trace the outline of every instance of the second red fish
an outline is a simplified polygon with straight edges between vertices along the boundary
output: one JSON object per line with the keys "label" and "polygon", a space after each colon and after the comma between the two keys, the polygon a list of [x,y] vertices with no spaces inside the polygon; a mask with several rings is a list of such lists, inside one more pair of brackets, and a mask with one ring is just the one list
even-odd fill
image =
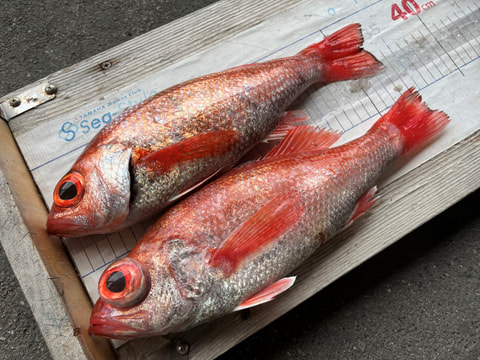
{"label": "second red fish", "polygon": [[[50,233],[63,236],[79,236],[117,231],[158,213],[184,194],[194,189],[216,174],[233,166],[244,154],[276,128],[281,122],[288,105],[312,84],[329,82],[372,76],[381,70],[382,66],[372,55],[361,49],[363,40],[359,24],[352,24],[327,37],[321,42],[310,46],[294,56],[256,64],[245,65],[185,82],[163,91],[127,110],[106,126],[89,144],[69,171],[59,182],[54,191],[54,202],[48,218],[47,228]],[[288,119],[283,122],[288,126]]]}
{"label": "second red fish", "polygon": [[112,263],[99,279],[99,298],[92,312],[90,333],[111,338],[129,338],[182,331],[231,312],[267,302],[293,284],[292,272],[327,240],[373,206],[377,179],[392,162],[415,147],[423,144],[441,131],[449,122],[448,116],[440,111],[432,111],[422,102],[418,93],[410,89],[404,93],[388,112],[379,119],[366,134],[339,147],[328,147],[338,139],[338,134],[303,126],[291,130],[284,140],[262,160],[248,163],[233,169],[172,207],[152,226],[127,256]]}

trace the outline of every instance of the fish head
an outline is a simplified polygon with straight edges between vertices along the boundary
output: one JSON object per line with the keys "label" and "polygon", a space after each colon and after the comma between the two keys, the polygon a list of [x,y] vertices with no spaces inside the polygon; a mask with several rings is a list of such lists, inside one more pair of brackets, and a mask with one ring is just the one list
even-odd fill
{"label": "fish head", "polygon": [[143,262],[130,257],[126,257],[117,261],[107,268],[100,278],[98,288],[100,297],[97,301],[92,311],[89,330],[91,334],[113,339],[129,339],[139,337],[155,335],[163,335],[183,329],[191,320],[193,301],[183,297],[163,257],[158,256]]}
{"label": "fish head", "polygon": [[52,206],[47,221],[47,229],[49,233],[61,236],[82,236],[91,234],[106,233],[114,231],[125,221],[129,213],[131,175],[130,170],[131,149],[118,144],[106,144],[87,148],[67,174],[59,181],[54,190]]}

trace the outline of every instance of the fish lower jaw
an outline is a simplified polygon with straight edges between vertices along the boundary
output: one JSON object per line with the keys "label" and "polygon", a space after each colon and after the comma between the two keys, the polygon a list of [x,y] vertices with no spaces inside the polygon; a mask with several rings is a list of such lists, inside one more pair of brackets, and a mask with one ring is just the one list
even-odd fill
{"label": "fish lower jaw", "polygon": [[89,328],[89,333],[93,335],[113,339],[127,340],[144,336],[148,336],[152,334],[149,328],[139,328],[132,326],[130,326],[120,322],[109,320],[96,320],[91,322]]}
{"label": "fish lower jaw", "polygon": [[89,235],[98,233],[98,232],[95,226],[85,221],[79,221],[75,219],[71,219],[67,217],[61,217],[55,216],[50,214],[47,220],[46,227],[48,233],[54,235],[59,236],[72,237]]}

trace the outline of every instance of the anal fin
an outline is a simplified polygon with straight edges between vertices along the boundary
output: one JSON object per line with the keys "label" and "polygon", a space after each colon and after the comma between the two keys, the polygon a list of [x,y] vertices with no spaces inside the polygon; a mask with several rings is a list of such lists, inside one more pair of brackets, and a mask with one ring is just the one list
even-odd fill
{"label": "anal fin", "polygon": [[354,210],[352,216],[345,226],[345,228],[349,226],[356,219],[362,215],[372,207],[378,199],[378,197],[374,198],[372,197],[376,194],[377,188],[378,187],[374,186],[360,197]]}
{"label": "anal fin", "polygon": [[243,301],[240,305],[235,308],[234,311],[238,311],[265,303],[270,301],[274,299],[274,297],[284,292],[290,288],[294,283],[297,277],[293,276],[294,277],[289,277],[283,278],[277,281],[269,286],[265,289]]}

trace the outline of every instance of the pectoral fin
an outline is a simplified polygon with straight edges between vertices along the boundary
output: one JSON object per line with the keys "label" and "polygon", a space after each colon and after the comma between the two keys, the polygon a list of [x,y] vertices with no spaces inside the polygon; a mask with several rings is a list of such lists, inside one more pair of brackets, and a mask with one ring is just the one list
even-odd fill
{"label": "pectoral fin", "polygon": [[160,170],[167,171],[176,164],[205,157],[222,155],[232,150],[234,144],[238,142],[239,138],[238,131],[232,130],[221,130],[201,134],[191,137],[147,155],[140,160],[141,164],[146,164],[150,163]]}
{"label": "pectoral fin", "polygon": [[282,196],[275,197],[268,202],[246,221],[242,223],[224,243],[219,248],[215,250],[209,262],[211,266],[219,268],[228,276],[233,273],[240,262],[263,247],[274,241],[280,236],[295,225],[298,219],[303,213],[303,209],[296,203],[291,195],[287,194]]}
{"label": "pectoral fin", "polygon": [[195,184],[169,199],[169,203],[173,203],[177,201],[183,197],[199,188],[205,184],[221,172],[223,171],[223,169],[219,169],[204,179]]}
{"label": "pectoral fin", "polygon": [[234,311],[238,311],[265,303],[270,301],[274,299],[274,297],[282,293],[290,288],[294,284],[296,277],[294,276],[281,279],[271,285],[265,289],[243,301],[240,305],[235,308]]}

